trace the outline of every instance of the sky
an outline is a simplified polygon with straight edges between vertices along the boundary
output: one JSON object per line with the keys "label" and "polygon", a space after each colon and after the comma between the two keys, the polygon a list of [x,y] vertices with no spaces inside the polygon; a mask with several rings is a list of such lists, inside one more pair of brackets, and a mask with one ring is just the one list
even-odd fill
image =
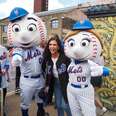
{"label": "sky", "polygon": [[[5,18],[9,16],[11,11],[14,7],[21,7],[27,10],[28,12],[33,13],[33,10],[34,0],[0,0],[0,19],[1,19]],[[89,1],[91,0],[49,0],[48,10],[52,10],[61,8],[68,7],[73,5],[78,4]]]}
{"label": "sky", "polygon": [[84,2],[88,2],[92,1],[91,2],[96,0],[49,0],[49,2],[48,6],[49,4],[48,9],[51,10],[61,8],[72,6],[73,6],[77,4],[86,3]]}
{"label": "sky", "polygon": [[25,9],[29,12],[32,13],[33,11],[33,0],[0,0],[0,19],[4,18],[9,16],[11,11],[14,7],[21,7]]}

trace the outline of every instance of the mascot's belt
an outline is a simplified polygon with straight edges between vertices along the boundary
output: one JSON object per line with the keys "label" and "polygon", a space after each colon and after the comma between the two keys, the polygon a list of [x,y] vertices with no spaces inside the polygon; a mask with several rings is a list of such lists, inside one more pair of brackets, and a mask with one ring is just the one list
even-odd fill
{"label": "mascot's belt", "polygon": [[76,85],[71,83],[71,86],[77,88],[85,88],[89,86],[87,85]]}
{"label": "mascot's belt", "polygon": [[24,78],[29,78],[36,79],[41,77],[41,74],[39,74],[35,76],[28,76],[24,75]]}

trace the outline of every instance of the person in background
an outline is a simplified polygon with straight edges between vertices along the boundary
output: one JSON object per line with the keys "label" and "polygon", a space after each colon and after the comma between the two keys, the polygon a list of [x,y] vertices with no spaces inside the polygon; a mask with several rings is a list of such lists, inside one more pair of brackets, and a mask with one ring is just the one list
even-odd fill
{"label": "person in background", "polygon": [[[15,92],[17,95],[20,91],[20,89],[19,85],[21,72],[20,71],[20,67],[18,66],[14,67],[17,69],[14,70],[16,70],[15,81]],[[11,62],[13,53],[13,46],[9,46],[7,47],[8,51],[8,54],[10,62]],[[11,69],[10,72],[9,70],[10,74],[12,74],[12,70],[14,69],[15,68],[13,67],[9,68]],[[11,76],[12,78],[12,75],[10,75]]]}
{"label": "person in background", "polygon": [[40,41],[39,47],[43,49],[44,50],[46,46],[47,42],[47,40],[41,40],[41,43]]}
{"label": "person in background", "polygon": [[[96,88],[94,85],[95,93],[95,102],[96,106],[97,106],[101,109],[100,116],[103,116],[108,110],[103,104],[100,99],[98,94],[97,93],[97,89],[100,87],[97,86]],[[98,76],[97,78],[99,78]],[[102,78],[102,77],[101,76],[101,78]]]}
{"label": "person in background", "polygon": [[1,73],[1,62],[0,64],[0,89],[1,87],[2,78]]}
{"label": "person in background", "polygon": [[[96,106],[100,108],[102,112],[101,111],[100,115],[101,116],[109,110],[105,107],[104,106],[100,99],[98,94],[97,91],[98,89],[102,87],[103,77],[99,76],[97,77],[94,78],[94,77],[91,78],[91,82],[94,88],[95,92],[95,102]],[[104,65],[104,59],[101,55],[100,57],[98,57],[95,59],[93,61],[100,65]]]}
{"label": "person in background", "polygon": [[[46,71],[46,85],[45,92],[48,92],[48,96],[49,94],[50,96],[54,94],[51,93],[54,92],[55,98],[55,103],[57,111],[58,116],[64,116],[64,111],[66,111],[67,116],[71,116],[71,114],[70,109],[68,104],[66,88],[67,88],[68,78],[67,68],[70,63],[70,59],[69,58],[65,56],[61,43],[61,42],[58,35],[56,34],[51,34],[51,36],[47,44],[43,54],[44,59],[43,62],[43,69],[45,73]],[[51,100],[50,98],[49,100]],[[50,91],[50,94],[49,93]]]}
{"label": "person in background", "polygon": [[0,45],[0,65],[1,63],[0,68],[1,66],[0,70],[1,82],[1,87],[3,91],[3,111],[4,109],[3,113],[4,111],[4,116],[6,116],[5,111],[4,107],[5,109],[5,100],[7,92],[8,83],[10,79],[9,78],[9,66],[10,66],[8,57],[7,53],[8,53],[6,48]]}
{"label": "person in background", "polygon": [[101,111],[100,115],[101,116],[108,111],[106,107],[104,107],[102,102],[101,101],[97,92],[98,89],[101,88],[103,79],[102,78],[101,76],[97,77],[94,78],[93,76],[91,79],[91,82],[94,88],[95,92],[95,102],[96,106],[100,108],[102,112]]}
{"label": "person in background", "polygon": [[20,87],[19,86],[21,73],[20,70],[20,66],[16,66],[16,74],[15,87],[15,92],[17,95],[20,91]]}

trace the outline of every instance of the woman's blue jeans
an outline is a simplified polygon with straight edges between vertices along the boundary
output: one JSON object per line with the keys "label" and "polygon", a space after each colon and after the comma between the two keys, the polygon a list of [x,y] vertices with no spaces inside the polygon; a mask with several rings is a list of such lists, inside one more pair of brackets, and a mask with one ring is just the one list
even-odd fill
{"label": "woman's blue jeans", "polygon": [[66,112],[67,116],[71,116],[71,111],[70,110],[69,105],[67,102],[66,104],[62,95],[60,83],[58,79],[55,79],[54,91],[55,97],[55,103],[57,110],[58,116],[64,116],[64,110]]}
{"label": "woman's blue jeans", "polygon": [[0,87],[1,89],[2,78],[0,75]]}

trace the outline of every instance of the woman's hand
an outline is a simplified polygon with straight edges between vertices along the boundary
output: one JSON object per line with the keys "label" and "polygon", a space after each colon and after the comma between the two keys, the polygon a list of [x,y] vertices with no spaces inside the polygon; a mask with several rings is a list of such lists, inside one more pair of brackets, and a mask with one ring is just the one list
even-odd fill
{"label": "woman's hand", "polygon": [[5,69],[1,69],[1,74],[4,75],[5,75],[6,71]]}
{"label": "woman's hand", "polygon": [[48,93],[49,89],[49,86],[46,86],[44,90],[45,93]]}

